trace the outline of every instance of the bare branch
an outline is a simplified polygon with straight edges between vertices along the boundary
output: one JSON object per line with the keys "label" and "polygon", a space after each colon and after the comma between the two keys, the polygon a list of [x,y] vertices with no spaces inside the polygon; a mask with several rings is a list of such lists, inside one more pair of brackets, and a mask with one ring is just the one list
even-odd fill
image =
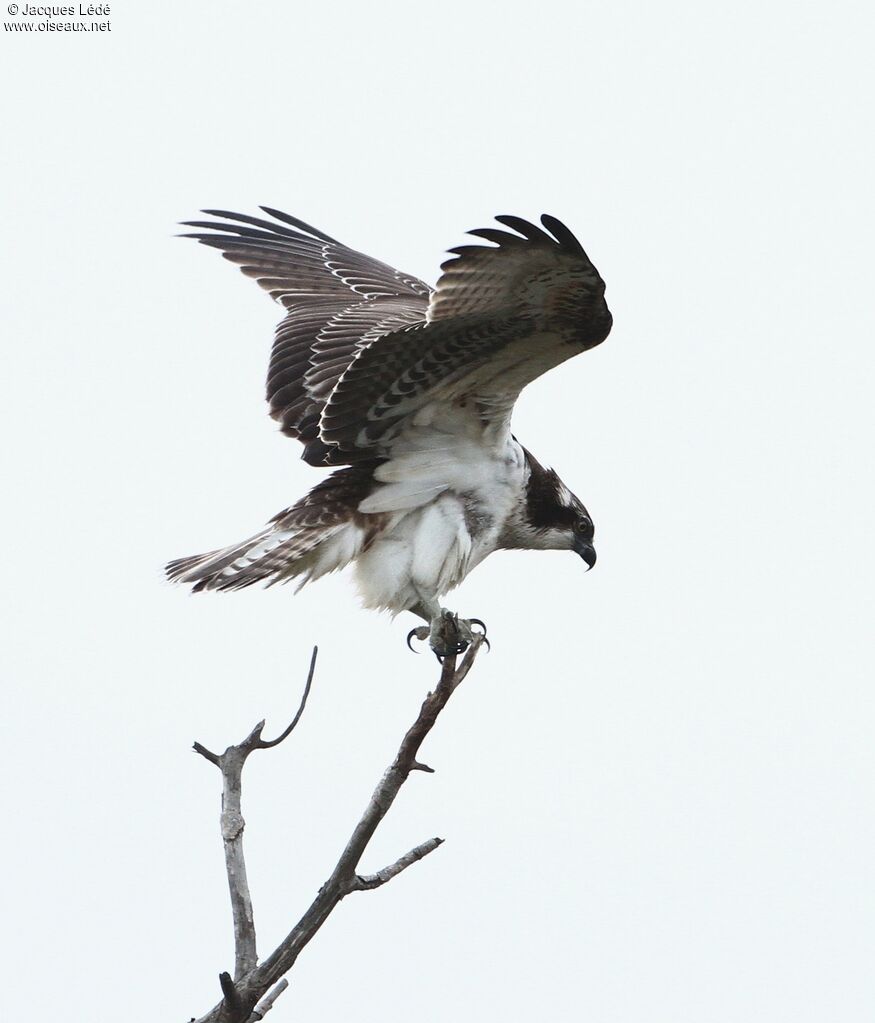
{"label": "bare branch", "polygon": [[313,678],[315,669],[318,647],[314,646],[308,675],[299,708],[295,716],[291,722],[281,735],[270,741],[261,740],[256,748],[263,749],[272,748],[283,742],[294,729],[298,723],[305,709]]}
{"label": "bare branch", "polygon": [[192,748],[198,753],[203,756],[212,763],[219,766],[219,756],[213,753],[197,741],[195,741]]}
{"label": "bare branch", "polygon": [[273,1006],[276,1000],[286,989],[289,985],[288,981],[283,977],[268,994],[255,1006],[247,1023],[256,1023],[261,1020]]}
{"label": "bare branch", "polygon": [[234,983],[227,971],[220,974],[219,979],[224,998],[224,1004],[227,1005],[230,1012],[237,1014],[241,1011],[242,1004]]}
{"label": "bare branch", "polygon": [[[301,703],[292,722],[277,739],[266,741],[261,738],[265,722],[260,720],[241,743],[228,747],[222,755],[214,754],[198,742],[194,742],[194,750],[221,769],[223,785],[221,827],[232,912],[235,943],[235,960],[234,981],[238,981],[257,965],[256,933],[242,840],[245,823],[241,810],[242,788],[242,771],[247,758],[253,750],[271,748],[277,745],[291,733],[303,714],[312,683],[318,650],[314,647]],[[244,1009],[240,1002],[233,1009],[222,980],[225,1002],[236,1019]],[[236,998],[236,989],[227,974],[223,974],[227,979]]]}
{"label": "bare branch", "polygon": [[[391,807],[402,785],[413,771],[432,771],[416,759],[419,749],[455,690],[468,674],[484,641],[481,636],[476,636],[459,664],[455,655],[444,658],[439,682],[434,691],[427,694],[416,719],[405,735],[395,758],[379,782],[332,872],[305,913],[279,945],[260,965],[255,965],[254,927],[251,931],[253,964],[244,974],[235,974],[234,992],[239,1000],[235,1009],[226,998],[199,1019],[196,1023],[246,1023],[257,1018],[258,1006],[279,994],[279,983],[340,901],[353,891],[370,890],[381,886],[438,847],[443,840],[435,838],[416,847],[391,865],[372,875],[357,875],[357,866],[376,829]],[[252,748],[231,747],[217,760],[222,761],[232,752],[240,752],[240,770],[251,749],[274,745],[285,738],[300,718],[309,688],[310,678],[297,716],[284,734],[267,744],[260,737],[260,724],[251,734]],[[244,823],[240,816],[237,842]],[[235,938],[237,934],[237,918],[235,914]],[[224,777],[227,768],[221,762]],[[237,969],[242,964],[238,954]],[[223,839],[225,834],[223,814]]]}
{"label": "bare branch", "polygon": [[223,782],[221,827],[232,912],[235,942],[235,960],[234,979],[238,980],[254,967],[257,961],[256,936],[252,903],[243,848],[243,834],[245,823],[241,808],[242,786],[242,771],[248,751],[243,747],[231,747],[219,758]]}
{"label": "bare branch", "polygon": [[371,890],[379,887],[386,883],[414,863],[420,860],[440,846],[445,840],[435,837],[419,845],[401,857],[394,863],[371,875],[357,875],[353,880],[351,890]]}

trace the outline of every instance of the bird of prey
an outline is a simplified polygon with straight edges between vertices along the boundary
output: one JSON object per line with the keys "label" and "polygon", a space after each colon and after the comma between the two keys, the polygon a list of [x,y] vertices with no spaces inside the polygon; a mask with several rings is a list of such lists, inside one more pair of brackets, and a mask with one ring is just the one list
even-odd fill
{"label": "bird of prey", "polygon": [[482,242],[451,249],[436,288],[350,248],[291,215],[260,206],[269,219],[217,210],[201,211],[213,219],[184,222],[197,231],[185,235],[217,249],[286,309],[275,333],[267,380],[267,401],[283,433],[302,442],[305,462],[334,471],[250,538],[215,551],[170,562],[167,576],[198,591],[235,589],[296,579],[299,586],[353,563],[364,606],[398,613],[407,609],[427,622],[408,635],[428,641],[439,658],[462,651],[473,639],[472,623],[442,608],[441,599],[489,554],[500,549],[570,550],[594,565],[593,522],[585,507],[552,469],[545,468],[511,433],[511,413],[521,389],[548,370],[603,341],[612,327],[602,279],[573,233],[555,217],[543,214],[540,227],[516,216],[496,216],[503,229],[490,227],[468,232]]}

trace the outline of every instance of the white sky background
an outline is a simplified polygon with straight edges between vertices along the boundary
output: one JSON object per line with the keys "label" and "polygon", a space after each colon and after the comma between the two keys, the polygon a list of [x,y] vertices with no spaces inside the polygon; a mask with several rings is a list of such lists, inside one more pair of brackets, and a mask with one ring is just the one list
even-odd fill
{"label": "white sky background", "polygon": [[362,865],[372,871],[434,834],[447,844],[380,891],[348,898],[302,956],[270,1021],[530,1020],[669,1023],[862,1020],[875,1014],[875,829],[873,825],[872,530],[872,16],[864,3],[339,4],[113,3],[110,35],[2,35],[2,47],[3,517],[3,966],[0,1013],[5,1020],[183,1020],[218,1000],[217,973],[232,966],[231,932],[218,825],[219,772],[189,751],[193,738],[220,750],[265,716],[273,734],[296,707],[312,643],[323,649],[310,708],[291,742],[249,761],[244,793],[249,863],[262,954],[270,951],[315,895],[437,670],[403,646],[409,623],[360,611],[347,578],[331,578],[293,598],[291,588],[194,598],[162,583],[163,562],[246,537],[320,478],[266,416],[261,393],[277,306],[214,252],[174,238],[175,224],[206,205],[254,213],[259,202],[284,208],[366,252],[434,282],[443,251],[498,213],[559,215],[578,234],[606,280],[616,326],[607,343],[534,384],[519,403],[514,429],[586,502],[596,521],[599,564],[590,575],[572,554],[501,554],[486,562],[449,601],[488,622],[493,645],[440,721],[423,754],[438,773],[412,777]]}

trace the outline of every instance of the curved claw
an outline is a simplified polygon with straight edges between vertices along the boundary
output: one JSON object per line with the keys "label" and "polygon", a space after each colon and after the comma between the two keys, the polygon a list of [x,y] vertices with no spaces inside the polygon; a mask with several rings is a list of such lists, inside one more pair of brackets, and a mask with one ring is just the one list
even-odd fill
{"label": "curved claw", "polygon": [[487,628],[484,622],[477,618],[472,618],[468,621],[472,625],[478,625],[482,630],[482,634],[485,640],[487,633]]}
{"label": "curved claw", "polygon": [[489,641],[486,637],[484,632],[483,639],[483,644],[484,644],[487,651],[488,653],[491,649],[491,645]]}
{"label": "curved claw", "polygon": [[419,651],[415,650],[411,644],[411,640],[417,633],[417,628],[413,628],[408,634],[406,638],[407,645],[409,649],[413,652],[418,655]]}

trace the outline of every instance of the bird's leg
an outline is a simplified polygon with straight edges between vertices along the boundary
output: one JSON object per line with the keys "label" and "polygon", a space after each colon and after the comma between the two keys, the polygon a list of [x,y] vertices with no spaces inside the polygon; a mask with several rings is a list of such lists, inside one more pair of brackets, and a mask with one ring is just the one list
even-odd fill
{"label": "bird's leg", "polygon": [[419,640],[428,639],[431,648],[439,660],[464,652],[473,640],[475,635],[471,625],[481,626],[485,638],[486,628],[483,622],[478,619],[460,619],[457,614],[439,606],[438,601],[423,601],[409,610],[426,620],[429,624],[412,629],[407,638],[408,645],[412,648],[410,640],[415,636]]}

